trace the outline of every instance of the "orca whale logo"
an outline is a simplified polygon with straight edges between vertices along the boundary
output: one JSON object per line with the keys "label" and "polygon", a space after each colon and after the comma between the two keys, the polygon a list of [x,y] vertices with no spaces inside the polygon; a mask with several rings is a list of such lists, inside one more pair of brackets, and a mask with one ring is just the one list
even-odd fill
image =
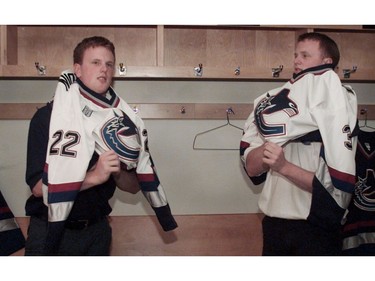
{"label": "orca whale logo", "polygon": [[358,182],[356,183],[355,190],[353,198],[354,200],[354,204],[360,209],[365,211],[374,212],[375,210],[375,179],[374,174],[375,176],[374,170],[368,168],[366,174],[365,178],[358,177]]}
{"label": "orca whale logo", "polygon": [[133,163],[137,162],[139,155],[141,147],[140,143],[140,139],[138,130],[136,126],[128,116],[122,111],[122,117],[114,112],[114,117],[107,121],[104,125],[102,129],[102,136],[105,143],[109,148],[113,150],[119,155],[121,162],[125,163],[125,164],[130,162]]}
{"label": "orca whale logo", "polygon": [[288,97],[290,90],[288,89],[284,89],[276,95],[270,96],[267,92],[267,96],[261,100],[258,104],[255,109],[255,121],[259,131],[265,137],[285,134],[285,124],[268,124],[265,120],[264,115],[270,115],[274,113],[282,111],[286,113],[290,117],[297,115],[299,112],[297,104]]}

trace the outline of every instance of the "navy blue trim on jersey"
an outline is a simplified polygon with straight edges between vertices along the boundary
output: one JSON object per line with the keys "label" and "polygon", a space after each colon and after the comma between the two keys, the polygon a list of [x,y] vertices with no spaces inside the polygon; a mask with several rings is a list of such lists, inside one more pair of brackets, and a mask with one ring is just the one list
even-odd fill
{"label": "navy blue trim on jersey", "polygon": [[177,226],[177,224],[173,217],[172,215],[171,217],[171,210],[169,204],[166,205],[161,207],[152,207],[155,213],[158,220],[164,231],[170,231],[176,228]]}
{"label": "navy blue trim on jersey", "polygon": [[293,78],[289,81],[292,83],[293,83],[301,78],[306,74],[308,73],[317,74],[326,72],[326,71],[334,69],[333,64],[324,64],[322,65],[317,66],[309,68],[308,68],[296,74],[296,73],[293,74]]}
{"label": "navy blue trim on jersey", "polygon": [[73,201],[76,198],[79,191],[63,191],[61,192],[49,192],[48,195],[48,202],[51,203],[56,203]]}
{"label": "navy blue trim on jersey", "polygon": [[1,191],[0,192],[0,256],[8,256],[21,249],[25,247],[25,238],[23,234],[16,221],[13,213],[9,207]]}
{"label": "navy blue trim on jersey", "polygon": [[64,84],[66,89],[67,92],[72,84],[76,81],[77,78],[75,74],[73,73],[65,73],[61,75],[58,80],[59,82]]}
{"label": "navy blue trim on jersey", "polygon": [[81,93],[85,98],[104,108],[117,107],[119,100],[118,96],[115,93],[111,87],[108,88],[107,92],[110,96],[109,100],[105,95],[104,95],[97,93],[86,86],[84,84],[78,77],[76,81],[80,87]]}
{"label": "navy blue trim on jersey", "polygon": [[341,208],[316,177],[315,175],[313,181],[312,201],[309,216],[308,214],[307,220],[313,224],[321,227],[329,231],[338,231],[341,227],[341,222],[345,212],[345,209]]}
{"label": "navy blue trim on jersey", "polygon": [[267,172],[264,172],[263,174],[256,176],[251,176],[249,177],[252,182],[254,185],[258,185],[264,183],[266,179],[267,175]]}

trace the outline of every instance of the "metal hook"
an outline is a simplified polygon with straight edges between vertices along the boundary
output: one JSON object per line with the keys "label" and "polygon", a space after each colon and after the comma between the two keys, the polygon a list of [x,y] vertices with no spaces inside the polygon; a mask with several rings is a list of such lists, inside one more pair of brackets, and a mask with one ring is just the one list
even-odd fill
{"label": "metal hook", "polygon": [[200,76],[198,77],[202,76],[203,72],[203,66],[201,62],[199,65],[199,66],[194,68],[195,74],[195,76]]}
{"label": "metal hook", "polygon": [[360,113],[361,115],[365,115],[365,121],[364,126],[367,127],[367,117],[368,109],[367,108],[362,108],[360,111]]}
{"label": "metal hook", "polygon": [[233,107],[229,107],[229,109],[228,107],[226,111],[227,113],[228,114],[233,114],[234,115],[235,114],[232,108]]}
{"label": "metal hook", "polygon": [[136,115],[137,113],[138,115],[139,110],[137,106],[135,106],[137,105],[133,106],[133,108],[132,108]]}
{"label": "metal hook", "polygon": [[124,64],[125,63],[119,63],[119,69],[118,67],[119,73],[119,75],[122,76],[126,75],[126,72],[127,70]]}
{"label": "metal hook", "polygon": [[362,115],[366,114],[367,116],[367,110],[368,112],[367,108],[362,108],[360,111],[361,116]]}
{"label": "metal hook", "polygon": [[180,110],[181,115],[182,114],[185,114],[186,113],[186,109],[183,105]]}
{"label": "metal hook", "polygon": [[236,76],[239,76],[240,74],[240,66],[238,66],[235,70],[235,72],[234,72]]}
{"label": "metal hook", "polygon": [[233,107],[230,107],[226,109],[227,117],[227,123],[229,124],[230,123],[229,119],[229,115],[231,114],[235,115],[235,113],[232,108]]}
{"label": "metal hook", "polygon": [[350,78],[350,74],[356,72],[357,68],[357,66],[353,66],[352,69],[343,69],[344,78]]}
{"label": "metal hook", "polygon": [[44,66],[39,65],[39,62],[35,62],[35,66],[38,71],[39,75],[45,75],[46,73],[46,67]]}
{"label": "metal hook", "polygon": [[283,65],[280,65],[280,66],[276,68],[272,68],[272,76],[275,77],[279,77],[280,74],[283,69]]}
{"label": "metal hook", "polygon": [[371,126],[370,127],[367,123],[368,119],[368,110],[367,108],[363,108],[360,110],[360,114],[365,116],[364,123],[364,125],[362,126],[359,127],[362,128],[364,127],[372,130],[375,130],[375,128]]}

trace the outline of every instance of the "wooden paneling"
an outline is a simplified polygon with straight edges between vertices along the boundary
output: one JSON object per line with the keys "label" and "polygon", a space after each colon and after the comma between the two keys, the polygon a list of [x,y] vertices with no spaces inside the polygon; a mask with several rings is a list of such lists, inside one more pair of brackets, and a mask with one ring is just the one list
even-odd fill
{"label": "wooden paneling", "polygon": [[165,27],[164,34],[164,66],[189,66],[194,67],[201,63],[205,66],[207,63],[206,51],[207,45],[207,29],[201,29],[173,28],[169,28]]}
{"label": "wooden paneling", "polygon": [[336,41],[338,45],[340,50],[341,58],[339,64],[339,69],[338,73],[342,78],[344,69],[353,69],[354,65],[357,69],[354,73],[350,74],[351,79],[363,79],[365,80],[375,76],[374,68],[375,70],[375,56],[373,55],[375,48],[375,33],[351,32],[346,32],[338,31],[334,32],[324,31],[321,32],[326,34]]}
{"label": "wooden paneling", "polygon": [[0,26],[0,65],[15,65],[18,63],[17,56],[17,48],[14,47],[18,45],[18,38],[17,27],[15,26]]}
{"label": "wooden paneling", "polygon": [[[175,103],[151,104],[146,103],[142,104],[130,104],[134,111],[136,111],[142,119],[227,119],[227,109],[233,110],[229,114],[229,119],[247,119],[252,109],[252,105],[248,104],[211,104]],[[31,118],[38,108],[44,105],[40,103],[0,103],[0,120],[26,120]]]}
{"label": "wooden paneling", "polygon": [[358,105],[358,118],[361,120],[375,120],[375,105],[371,105],[367,104],[368,105]]}
{"label": "wooden paneling", "polygon": [[[12,49],[18,50],[18,65],[25,67],[34,67],[35,61],[50,69],[57,67],[61,70],[70,68],[73,64],[73,49],[83,38],[91,36],[103,36],[116,43],[116,53],[117,61],[126,65],[145,66],[156,66],[156,26],[136,26],[118,27],[114,26],[110,27],[106,26],[27,26],[17,26],[18,40],[17,44]],[[49,72],[46,75],[55,75]]]}
{"label": "wooden paneling", "polygon": [[119,63],[123,63],[127,66],[157,66],[157,30],[156,26],[150,27],[144,26],[146,27],[133,26],[135,27],[118,28],[114,28],[114,39],[116,51],[116,61]]}
{"label": "wooden paneling", "polygon": [[133,110],[136,110],[141,118],[146,119],[194,119],[195,113],[195,108],[194,104],[133,104]]}
{"label": "wooden paneling", "polygon": [[[111,254],[113,256],[257,256],[261,255],[262,243],[262,233],[261,226],[262,214],[227,214],[223,215],[192,215],[174,216],[179,226],[180,227],[170,232],[164,232],[159,225],[155,216],[115,216],[111,217],[111,224],[113,232],[113,240]],[[25,236],[29,218],[23,217],[17,220]],[[24,255],[24,249],[23,249],[12,255]]]}
{"label": "wooden paneling", "polygon": [[200,28],[166,27],[164,32],[165,36],[165,66],[198,66],[199,62],[205,67],[227,68],[231,66],[234,70],[237,66],[257,69],[270,68],[281,65],[290,65],[292,61],[293,57],[295,38],[294,32],[282,30],[265,30],[218,28]]}
{"label": "wooden paneling", "polygon": [[252,104],[195,104],[195,119],[224,119],[228,116],[229,119],[236,119],[243,120],[247,119],[252,110]]}
{"label": "wooden paneling", "polygon": [[0,120],[26,120],[31,119],[31,118],[37,110],[39,108],[45,105],[45,103],[0,103]]}
{"label": "wooden paneling", "polygon": [[[59,25],[49,26],[1,26],[0,27],[0,77],[30,77],[57,78],[63,70],[71,68],[73,62],[72,57],[73,48],[85,37],[100,35],[106,37],[114,43],[116,48],[117,65],[124,64],[126,72],[116,72],[116,79],[148,78],[193,79],[226,79],[259,80],[270,79],[279,81],[291,78],[296,37],[303,32],[319,31],[327,34],[337,41],[341,51],[341,61],[339,65],[339,75],[346,81],[375,81],[374,71],[375,57],[371,55],[375,45],[375,31],[357,26],[221,26],[186,26],[142,25],[118,26],[114,25],[86,26]],[[343,70],[352,68],[357,66],[357,71],[348,78],[344,79]],[[46,68],[45,74],[41,75],[35,69],[35,62]],[[282,72],[276,78],[272,74],[272,69],[283,66]],[[202,75],[195,75],[194,68],[203,65]]]}
{"label": "wooden paneling", "polygon": [[[227,113],[229,119],[238,120],[246,120],[253,109],[253,104],[233,103],[166,103],[151,104],[147,103],[140,103],[138,104],[129,104],[138,113],[141,118],[146,119],[208,119],[216,119],[218,120],[227,118]],[[27,120],[31,118],[38,108],[44,105],[43,103],[0,103],[0,120]],[[375,120],[375,105],[365,104],[361,105],[358,105],[358,118],[361,120]],[[231,113],[227,111],[231,109]]]}

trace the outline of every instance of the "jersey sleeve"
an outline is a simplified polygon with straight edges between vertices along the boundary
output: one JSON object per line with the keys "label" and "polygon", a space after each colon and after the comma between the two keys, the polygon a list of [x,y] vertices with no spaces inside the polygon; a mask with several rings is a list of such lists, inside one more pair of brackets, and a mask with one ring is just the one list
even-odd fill
{"label": "jersey sleeve", "polygon": [[152,159],[148,145],[148,134],[143,121],[137,114],[134,118],[136,119],[136,123],[139,133],[141,147],[138,161],[136,169],[136,173],[141,190],[143,194],[153,209],[160,224],[165,232],[177,228],[177,224],[172,214],[164,189],[159,180],[154,163]]}
{"label": "jersey sleeve", "polygon": [[48,132],[50,117],[51,108],[51,104],[47,104],[47,105],[37,110],[37,111],[32,118],[29,125],[28,136],[27,149],[27,153],[26,172],[25,179],[31,190],[42,177],[43,173],[43,169],[46,159],[46,151],[48,143]]}
{"label": "jersey sleeve", "polygon": [[[260,146],[264,143],[264,140],[258,132],[257,126],[255,125],[254,116],[254,110],[249,116],[245,123],[243,134],[240,144],[240,158],[246,172],[246,160],[250,152],[254,149]],[[256,185],[263,183],[265,181],[267,173],[266,172],[256,176],[249,176],[250,180]]]}
{"label": "jersey sleeve", "polygon": [[1,191],[0,192],[0,256],[8,256],[21,249],[25,247],[25,238],[18,224]]}
{"label": "jersey sleeve", "polygon": [[355,167],[356,137],[351,136],[354,130],[357,122],[357,102],[355,93],[342,87],[340,80],[334,73],[328,73],[327,77],[316,77],[314,92],[317,96],[314,105],[311,110],[311,114],[315,120],[321,134],[323,143],[320,155],[319,165],[313,182],[312,203],[310,213],[308,219],[312,222],[328,229],[335,229],[340,227],[341,220],[349,204],[355,184]]}

